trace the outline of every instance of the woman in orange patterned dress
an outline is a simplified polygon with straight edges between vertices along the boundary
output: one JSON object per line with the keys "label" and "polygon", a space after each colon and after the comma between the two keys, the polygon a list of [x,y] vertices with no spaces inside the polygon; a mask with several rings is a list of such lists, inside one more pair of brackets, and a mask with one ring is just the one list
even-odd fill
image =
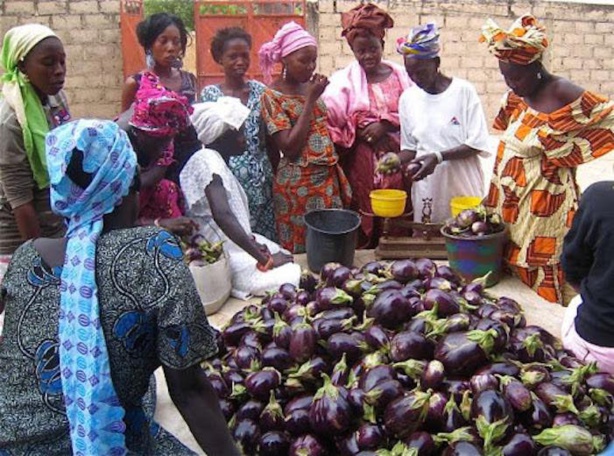
{"label": "woman in orange patterned dress", "polygon": [[314,74],[317,57],[317,41],[296,23],[292,22],[280,28],[272,41],[263,45],[259,52],[260,64],[268,84],[273,65],[281,61],[284,72],[264,92],[261,99],[262,115],[269,136],[282,155],[273,184],[273,197],[278,238],[282,247],[294,253],[305,252],[305,227],[303,216],[311,210],[325,208],[341,208],[349,205],[351,194],[349,184],[338,163],[338,158],[328,131],[326,121],[326,107],[320,97],[329,81],[325,76]]}
{"label": "woman in orange patterned dress", "polygon": [[576,167],[605,154],[614,148],[614,105],[604,97],[588,91],[561,77],[548,73],[540,59],[548,44],[544,28],[533,16],[525,15],[518,19],[509,31],[502,30],[490,19],[483,28],[481,40],[487,42],[489,49],[499,60],[500,70],[510,91],[504,96],[501,109],[494,122],[494,128],[503,131],[499,145],[486,205],[498,211],[509,226],[510,240],[506,250],[506,259],[513,273],[546,300],[566,305],[575,293],[565,282],[560,263],[563,239],[569,229],[578,205],[579,189],[575,178]]}

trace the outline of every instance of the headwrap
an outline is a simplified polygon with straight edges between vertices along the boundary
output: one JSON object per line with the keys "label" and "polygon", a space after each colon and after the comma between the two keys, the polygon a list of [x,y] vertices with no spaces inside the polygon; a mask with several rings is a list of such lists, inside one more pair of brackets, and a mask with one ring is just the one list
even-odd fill
{"label": "headwrap", "polygon": [[270,83],[272,79],[271,75],[273,68],[276,63],[280,62],[282,58],[296,51],[305,47],[312,46],[317,47],[317,40],[297,23],[292,21],[286,24],[278,30],[273,39],[273,40],[262,45],[258,53],[260,67],[266,83]]}
{"label": "headwrap", "polygon": [[343,30],[341,36],[346,38],[350,45],[361,31],[366,31],[372,35],[379,39],[383,39],[385,35],[385,30],[393,27],[394,23],[393,19],[386,11],[371,3],[367,3],[355,7],[348,12],[342,13],[341,18]]}
{"label": "headwrap", "polygon": [[46,188],[49,184],[45,152],[45,136],[49,130],[48,121],[39,96],[25,74],[20,71],[17,66],[38,43],[47,38],[57,36],[50,28],[39,24],[27,24],[12,28],[4,36],[0,58],[0,64],[5,72],[0,78],[2,84],[2,94],[8,104],[14,111],[21,128],[27,157],[36,183],[39,188]]}
{"label": "headwrap", "polygon": [[141,77],[139,88],[136,93],[133,113],[130,121],[130,125],[153,136],[162,137],[173,136],[190,126],[189,115],[193,112],[187,98],[164,87],[156,75],[150,72],[144,72]]}
{"label": "headwrap", "polygon": [[239,130],[250,114],[250,109],[243,105],[238,98],[224,96],[219,98],[216,102],[207,102],[199,103],[194,105],[194,112],[191,117],[191,120],[197,133],[199,139],[204,145],[211,144],[229,129]]}
{"label": "headwrap", "polygon": [[545,27],[538,23],[537,19],[530,14],[526,14],[517,19],[512,25],[509,31],[505,31],[498,26],[492,19],[488,19],[486,23],[482,28],[482,32],[479,41],[487,43],[490,52],[494,54],[501,61],[522,65],[528,65],[536,60],[540,60],[545,50],[548,46],[549,42],[545,33]]}
{"label": "headwrap", "polygon": [[[124,433],[124,412],[113,386],[105,338],[101,327],[96,278],[96,244],[103,227],[103,216],[111,212],[128,193],[134,178],[137,159],[126,134],[114,122],[99,120],[79,120],[56,128],[48,134],[46,142],[51,189],[50,194],[52,210],[68,220],[66,254],[61,276],[59,326],[58,330],[61,379],[74,455],[126,455]],[[84,189],[74,183],[65,172],[76,150],[83,152],[83,171],[91,175],[91,183]]]}
{"label": "headwrap", "polygon": [[411,29],[407,37],[401,37],[397,39],[397,52],[400,54],[410,58],[421,59],[431,59],[437,57],[440,51],[440,46],[439,39],[440,35],[437,27],[435,23],[426,23],[428,24],[418,26]]}

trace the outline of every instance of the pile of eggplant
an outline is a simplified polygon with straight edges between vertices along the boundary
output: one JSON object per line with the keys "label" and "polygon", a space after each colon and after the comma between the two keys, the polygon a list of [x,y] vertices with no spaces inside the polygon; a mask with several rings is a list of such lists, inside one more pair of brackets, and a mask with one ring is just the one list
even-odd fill
{"label": "pile of eggplant", "polygon": [[500,215],[487,209],[481,205],[474,208],[461,211],[458,215],[447,220],[444,224],[443,229],[446,234],[463,237],[478,237],[503,231],[506,228]]}
{"label": "pile of eggplant", "polygon": [[520,306],[513,299],[489,296],[479,281],[466,284],[447,266],[437,265],[427,258],[389,263],[372,262],[356,270],[332,263],[324,266],[319,278],[303,273],[300,288],[287,284],[263,299],[261,305],[250,305],[234,315],[219,335],[219,356],[204,363],[205,372],[219,396],[219,403],[235,439],[245,454],[307,456],[337,455],[424,456],[434,455],[539,456],[597,455],[610,440],[614,393],[614,378],[598,372],[594,364],[584,364],[563,349],[559,340],[540,327],[527,325]]}

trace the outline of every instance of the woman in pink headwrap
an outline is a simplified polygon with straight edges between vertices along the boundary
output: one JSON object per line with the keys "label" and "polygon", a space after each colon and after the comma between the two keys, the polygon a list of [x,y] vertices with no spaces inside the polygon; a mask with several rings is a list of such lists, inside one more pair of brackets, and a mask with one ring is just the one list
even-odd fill
{"label": "woman in pink headwrap", "polygon": [[155,74],[148,72],[143,72],[133,107],[121,116],[118,122],[127,133],[133,147],[137,153],[140,165],[143,169],[141,176],[141,186],[139,202],[139,224],[160,226],[179,235],[190,234],[195,226],[194,222],[184,217],[184,207],[181,190],[175,182],[165,178],[168,167],[174,162],[173,153],[173,139],[177,133],[184,130],[190,124],[189,115],[193,111],[185,97],[165,88]]}
{"label": "woman in pink headwrap", "polygon": [[[292,22],[283,26],[276,34],[272,41],[263,45],[259,52],[260,64],[269,86],[262,95],[262,115],[273,144],[278,148],[282,155],[274,181],[274,205],[278,238],[282,247],[295,253],[305,252],[305,227],[303,217],[309,210],[325,208],[340,208],[349,205],[351,191],[348,182],[338,163],[338,158],[326,126],[326,107],[320,97],[328,83],[326,76],[315,74],[317,55],[317,41],[297,23]],[[271,75],[274,65],[281,62],[283,67],[282,75],[271,83]]]}
{"label": "woman in pink headwrap", "polygon": [[[342,15],[343,35],[347,40],[357,60],[345,68],[334,73],[322,97],[328,109],[328,128],[341,159],[341,164],[347,175],[353,191],[351,209],[368,213],[372,212],[369,195],[374,188],[391,188],[406,189],[401,175],[383,176],[375,173],[377,161],[387,152],[400,152],[400,128],[398,108],[398,101],[403,91],[412,84],[402,66],[382,59],[385,30],[394,26],[392,18],[383,10],[372,4],[363,4]],[[379,227],[375,225],[373,217],[362,217],[362,224],[358,242],[360,248],[372,248],[376,246],[379,238]]]}

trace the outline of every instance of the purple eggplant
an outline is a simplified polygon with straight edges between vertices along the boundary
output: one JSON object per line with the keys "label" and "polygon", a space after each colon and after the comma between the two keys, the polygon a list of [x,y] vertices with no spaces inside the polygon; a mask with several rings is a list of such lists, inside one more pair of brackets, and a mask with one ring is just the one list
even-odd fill
{"label": "purple eggplant", "polygon": [[533,436],[533,440],[537,443],[544,446],[556,446],[570,451],[573,455],[584,456],[588,456],[597,453],[603,449],[603,442],[598,442],[588,430],[582,427],[573,425],[565,425],[555,428],[545,429],[539,434]]}
{"label": "purple eggplant", "polygon": [[384,412],[384,424],[389,434],[400,439],[406,438],[418,429],[424,422],[428,413],[429,401],[432,393],[428,392],[421,392],[415,390],[402,397],[400,397],[389,403]]}
{"label": "purple eggplant", "polygon": [[255,454],[256,452],[260,437],[260,432],[258,427],[254,420],[246,419],[236,421],[236,423],[232,434],[235,441],[242,450],[244,454]]}
{"label": "purple eggplant", "polygon": [[289,347],[289,353],[294,360],[300,363],[307,361],[308,359],[312,357],[315,349],[316,341],[316,333],[312,326],[306,323],[301,323],[292,328],[292,332]]}
{"label": "purple eggplant", "polygon": [[433,277],[425,280],[425,285],[427,289],[431,289],[435,290],[435,289],[446,292],[449,292],[455,289],[455,285],[451,282],[441,277]]}
{"label": "purple eggplant", "polygon": [[339,360],[345,354],[349,363],[353,363],[361,358],[364,352],[368,347],[363,335],[357,332],[354,332],[350,334],[338,332],[329,337],[326,345],[328,353],[329,353],[333,360]]}
{"label": "purple eggplant", "polygon": [[537,453],[537,456],[573,456],[572,453],[567,450],[563,448],[552,446],[548,446],[543,448]]}
{"label": "purple eggplant", "polygon": [[316,436],[310,434],[306,434],[300,436],[293,441],[292,442],[287,456],[325,456],[327,453],[325,446]]}
{"label": "purple eggplant", "polygon": [[284,455],[288,453],[290,445],[290,442],[287,435],[283,432],[277,431],[270,431],[261,435],[258,447],[258,454],[261,456],[275,456]]}
{"label": "purple eggplant", "polygon": [[365,391],[365,403],[366,403],[374,407],[377,412],[383,409],[393,400],[403,395],[405,391],[400,382],[395,379],[380,381],[371,388]]}
{"label": "purple eggplant", "polygon": [[360,452],[357,441],[355,433],[349,432],[351,433],[344,434],[340,436],[336,436],[334,439],[336,449],[339,456],[353,456]]}
{"label": "purple eggplant", "polygon": [[470,314],[458,313],[447,317],[439,319],[431,323],[432,325],[432,330],[426,335],[431,339],[447,333],[465,331],[470,328],[472,321]]}
{"label": "purple eggplant", "polygon": [[250,419],[254,421],[258,420],[265,406],[264,402],[254,399],[250,399],[239,407],[236,413],[236,419],[239,420],[246,419]]}
{"label": "purple eggplant", "polygon": [[557,427],[570,424],[577,425],[581,425],[580,418],[579,420],[578,416],[570,412],[562,413],[556,414],[553,418],[552,427]]}
{"label": "purple eggplant", "polygon": [[277,293],[271,297],[267,304],[267,308],[276,313],[280,315],[283,315],[289,307],[289,303],[287,299],[282,296],[278,293]]}
{"label": "purple eggplant", "polygon": [[310,293],[314,292],[318,283],[316,278],[310,271],[304,270],[300,277],[299,284],[299,288],[307,291]]}
{"label": "purple eggplant", "polygon": [[390,339],[386,331],[380,326],[376,324],[372,324],[364,333],[366,341],[373,350],[382,350],[387,353],[390,348]]}
{"label": "purple eggplant", "polygon": [[245,386],[248,392],[253,398],[265,401],[269,398],[271,392],[280,385],[281,379],[281,375],[275,368],[267,367],[259,371],[250,373],[245,380]]}
{"label": "purple eggplant", "polygon": [[273,327],[273,340],[278,347],[288,350],[292,334],[292,330],[290,326],[276,314],[275,317],[275,323]]}
{"label": "purple eggplant", "polygon": [[325,287],[317,290],[315,296],[320,310],[328,310],[336,307],[350,305],[354,299],[351,296],[341,289],[334,287]]}
{"label": "purple eggplant", "polygon": [[328,364],[322,357],[316,356],[307,361],[299,366],[299,368],[288,373],[285,385],[287,385],[294,380],[298,380],[302,383],[308,382],[315,383],[319,381],[322,373],[326,372],[329,368]]}
{"label": "purple eggplant", "polygon": [[492,350],[494,346],[494,339],[499,334],[494,330],[484,331],[475,330],[466,332],[456,332],[445,335],[439,342],[435,349],[434,357],[443,363],[447,373],[454,375],[471,375],[477,369],[485,364],[488,360],[488,355]]}
{"label": "purple eggplant", "polygon": [[415,261],[415,264],[418,270],[418,274],[419,278],[423,280],[434,277],[436,273],[437,267],[435,263],[431,260],[426,258],[420,258]]}
{"label": "purple eggplant", "polygon": [[445,375],[445,369],[443,363],[437,360],[429,361],[420,378],[420,385],[423,390],[431,389],[435,390],[439,389],[443,382]]}
{"label": "purple eggplant", "polygon": [[325,340],[336,333],[344,332],[350,330],[353,326],[356,319],[355,317],[352,317],[344,320],[338,319],[327,319],[321,318],[314,320],[313,325],[315,331],[319,338]]}
{"label": "purple eggplant", "polygon": [[242,374],[238,370],[230,368],[224,369],[222,375],[227,385],[239,384],[244,385],[244,378]]}
{"label": "purple eggplant", "polygon": [[269,401],[260,415],[258,422],[261,432],[276,431],[283,431],[285,427],[285,419],[282,408],[277,400],[273,391],[271,391]]}
{"label": "purple eggplant", "polygon": [[220,399],[218,400],[220,408],[220,409],[226,420],[227,421],[229,421],[235,413],[235,407],[232,401],[231,401],[227,399]]}
{"label": "purple eggplant", "polygon": [[527,428],[538,430],[546,429],[552,426],[553,421],[553,417],[548,408],[542,400],[533,393],[531,394],[532,402],[532,407],[530,410],[519,415],[520,421],[524,423]]}
{"label": "purple eggplant", "polygon": [[344,388],[333,385],[330,379],[326,374],[322,374],[324,381],[324,385],[315,393],[313,403],[309,411],[309,415],[311,426],[318,434],[332,436],[348,430],[352,421],[352,410],[347,398],[348,394]]}
{"label": "purple eggplant", "polygon": [[432,359],[434,347],[433,343],[421,334],[414,332],[404,331],[396,334],[392,339],[390,345],[390,356],[394,362],[399,362],[411,359],[421,359],[423,360]]}
{"label": "purple eggplant", "polygon": [[502,456],[535,456],[537,452],[537,446],[530,436],[523,432],[518,432],[514,434],[502,444],[501,451]]}
{"label": "purple eggplant", "polygon": [[367,316],[375,319],[375,322],[388,329],[393,329],[400,326],[412,317],[409,301],[397,290],[387,290],[379,294],[371,306],[367,311]]}
{"label": "purple eggplant", "polygon": [[495,331],[496,335],[494,338],[493,351],[498,352],[505,348],[508,343],[509,337],[508,332],[510,331],[506,325],[499,321],[494,320],[490,318],[481,318],[475,326],[475,330],[490,331]]}
{"label": "purple eggplant", "polygon": [[428,290],[423,298],[425,309],[430,310],[437,307],[437,314],[441,317],[451,316],[452,315],[460,312],[461,310],[460,304],[448,293],[440,289],[432,288]]}
{"label": "purple eggplant", "polygon": [[596,389],[601,389],[606,391],[612,395],[614,395],[614,378],[609,374],[601,372],[589,376],[585,381],[588,387]]}
{"label": "purple eggplant", "polygon": [[222,337],[224,344],[228,347],[233,347],[238,346],[242,336],[247,332],[252,331],[252,325],[247,322],[243,321],[231,324],[225,328],[222,332]]}
{"label": "purple eggplant", "polygon": [[435,443],[432,437],[428,432],[422,431],[417,431],[413,433],[403,441],[408,448],[413,448],[417,450],[417,456],[431,456],[436,454],[437,448]]}
{"label": "purple eggplant", "polygon": [[488,303],[483,303],[476,311],[477,316],[480,318],[489,318],[491,314],[499,309],[497,306],[491,303],[487,302]]}
{"label": "purple eggplant", "polygon": [[282,372],[289,368],[293,365],[293,360],[288,351],[282,348],[276,347],[266,348],[262,353],[262,366],[267,366],[272,367]]}
{"label": "purple eggplant", "polygon": [[539,383],[535,388],[535,393],[547,406],[556,408],[559,413],[570,412],[577,414],[579,413],[573,399],[573,397],[564,390],[558,386],[548,382]]}
{"label": "purple eggplant", "polygon": [[395,372],[392,366],[384,364],[373,367],[367,370],[359,379],[358,386],[362,389],[366,391],[371,389],[380,382],[395,379]]}
{"label": "purple eggplant", "polygon": [[470,380],[471,388],[474,394],[477,394],[481,391],[489,389],[498,389],[499,385],[499,382],[496,377],[492,374],[474,374]]}
{"label": "purple eggplant", "polygon": [[479,392],[473,399],[471,406],[471,417],[474,421],[479,434],[484,440],[484,448],[489,449],[497,442],[503,439],[513,430],[514,416],[512,407],[502,394],[495,390],[490,389]]}
{"label": "purple eggplant", "polygon": [[412,280],[418,278],[418,270],[415,264],[412,260],[407,259],[405,260],[398,260],[392,263],[390,268],[390,272],[394,279],[403,284],[405,284]]}
{"label": "purple eggplant", "polygon": [[516,377],[520,375],[520,369],[515,365],[509,362],[497,362],[495,363],[489,364],[478,370],[475,374],[483,374],[504,375]]}
{"label": "purple eggplant", "polygon": [[227,398],[230,393],[230,389],[220,374],[216,372],[208,375],[207,377],[212,387],[216,394],[219,399]]}
{"label": "purple eggplant", "polygon": [[481,456],[483,455],[482,451],[478,445],[470,442],[464,441],[460,441],[455,443],[454,443],[445,448],[441,454],[443,456]]}
{"label": "purple eggplant", "polygon": [[326,281],[326,285],[331,287],[342,288],[344,285],[352,276],[351,270],[347,266],[339,266],[329,274]]}
{"label": "purple eggplant", "polygon": [[451,433],[467,424],[467,421],[465,420],[461,411],[456,403],[455,396],[451,395],[447,402],[444,408],[442,416],[442,428],[444,432]]}
{"label": "purple eggplant", "polygon": [[304,395],[302,396],[296,397],[291,400],[285,405],[284,410],[284,415],[286,416],[296,410],[303,409],[308,410],[311,405],[313,401],[313,395]]}
{"label": "purple eggplant", "polygon": [[348,401],[352,409],[355,414],[363,414],[366,401],[366,394],[361,388],[357,387],[353,387],[348,390]]}
{"label": "purple eggplant", "polygon": [[524,384],[530,388],[532,388],[540,383],[545,382],[549,382],[551,378],[550,372],[544,367],[539,365],[530,365],[522,368],[520,375],[520,378],[523,384]]}
{"label": "purple eggplant", "polygon": [[309,417],[309,409],[297,409],[285,414],[285,431],[294,436],[299,436],[308,432],[311,432],[311,427]]}
{"label": "purple eggplant", "polygon": [[377,450],[386,446],[387,440],[385,432],[379,424],[364,423],[355,431],[356,440],[359,450],[363,451],[368,450]]}
{"label": "purple eggplant", "polygon": [[438,431],[443,430],[444,412],[446,405],[448,402],[448,398],[446,394],[441,392],[434,392],[429,400],[429,405],[425,422],[424,428],[434,431]]}
{"label": "purple eggplant", "polygon": [[378,276],[385,270],[385,266],[381,263],[376,261],[371,261],[362,266],[361,271],[364,273],[372,274]]}
{"label": "purple eggplant", "polygon": [[516,412],[525,412],[531,409],[532,405],[532,399],[530,390],[521,382],[514,377],[506,376],[501,376],[500,379],[502,386],[502,391],[505,397],[509,402]]}

